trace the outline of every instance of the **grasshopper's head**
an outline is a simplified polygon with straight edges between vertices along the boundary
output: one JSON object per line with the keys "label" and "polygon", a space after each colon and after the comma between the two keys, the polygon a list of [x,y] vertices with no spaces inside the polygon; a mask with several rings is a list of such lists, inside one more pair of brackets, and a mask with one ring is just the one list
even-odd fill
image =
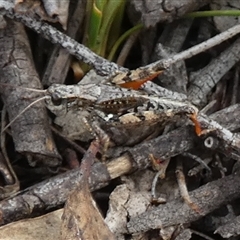
{"label": "grasshopper's head", "polygon": [[53,104],[58,106],[59,105],[61,104],[63,100],[69,100],[69,101],[77,99],[76,98],[76,94],[75,94],[73,85],[69,85],[57,84],[52,84],[47,90],[47,92],[50,97]]}
{"label": "grasshopper's head", "polygon": [[53,104],[56,105],[60,105],[65,99],[65,102],[81,101],[86,102],[95,102],[97,99],[100,93],[99,87],[95,84],[91,84],[81,85],[80,84],[76,85],[74,85],[52,84],[47,90],[47,93],[50,97]]}

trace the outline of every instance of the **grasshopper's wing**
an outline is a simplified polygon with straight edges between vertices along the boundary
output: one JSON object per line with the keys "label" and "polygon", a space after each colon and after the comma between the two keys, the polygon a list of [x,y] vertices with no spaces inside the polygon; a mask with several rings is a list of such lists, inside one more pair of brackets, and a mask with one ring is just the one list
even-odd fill
{"label": "grasshopper's wing", "polygon": [[121,146],[131,146],[141,142],[151,136],[155,136],[159,134],[169,120],[169,118],[164,112],[160,112],[157,114],[151,111],[145,111],[141,113],[129,113],[122,116],[113,122],[101,122],[101,128],[107,133],[110,138],[116,145]]}

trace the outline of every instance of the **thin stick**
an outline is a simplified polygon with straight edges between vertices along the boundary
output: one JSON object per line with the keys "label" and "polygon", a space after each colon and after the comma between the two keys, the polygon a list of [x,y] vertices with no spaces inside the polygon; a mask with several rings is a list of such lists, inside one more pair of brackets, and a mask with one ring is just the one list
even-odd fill
{"label": "thin stick", "polygon": [[[9,171],[10,177],[8,180],[8,182],[4,188],[3,188],[1,193],[0,194],[0,199],[3,199],[20,190],[20,185],[19,181],[10,161],[6,148],[6,136],[5,134],[1,134],[0,139],[1,140],[0,143],[2,153]],[[6,110],[4,105],[1,116],[1,129],[2,129],[5,122],[6,114]],[[11,191],[10,192],[5,189],[8,189],[7,184],[11,189]],[[7,191],[4,191],[5,190]]]}
{"label": "thin stick", "polygon": [[[188,176],[191,176],[189,177],[196,175],[202,170],[205,168],[205,165],[201,164],[193,168],[188,171]],[[207,166],[212,160],[212,158],[207,158],[203,160]]]}
{"label": "thin stick", "polygon": [[117,62],[118,65],[123,66],[128,55],[132,47],[136,41],[138,37],[140,32],[136,32],[132,34],[125,43],[118,57],[116,62]]}
{"label": "thin stick", "polygon": [[161,171],[158,171],[155,175],[153,181],[152,180],[151,192],[152,200],[154,201],[158,199],[157,197],[156,190],[156,186],[158,182],[159,176],[161,175]]}
{"label": "thin stick", "polygon": [[99,56],[83,45],[79,43],[65,34],[59,31],[55,28],[41,21],[39,21],[29,16],[14,11],[14,5],[6,1],[1,1],[0,6],[0,13],[14,20],[16,20],[22,23],[31,29],[32,29],[53,43],[59,44],[78,59],[93,67],[100,75],[108,75],[115,74],[119,71],[127,71],[123,68],[114,63],[107,60]]}
{"label": "thin stick", "polygon": [[201,211],[198,205],[192,201],[189,195],[188,190],[186,184],[185,175],[184,177],[182,162],[181,160],[178,160],[177,164],[176,171],[175,171],[179,188],[180,193],[182,198],[183,198],[185,202],[191,209],[200,214],[201,212]]}
{"label": "thin stick", "polygon": [[185,60],[190,58],[213,47],[231,38],[239,33],[240,33],[240,24],[237,25],[203,42],[188,49],[177,54],[170,58],[161,60],[145,66],[140,68],[140,69],[144,70],[145,69],[151,69],[155,71],[159,71],[158,70],[163,68],[167,68],[174,63],[181,60]]}
{"label": "thin stick", "polygon": [[206,239],[207,240],[216,240],[212,238],[203,233],[200,232],[192,229],[189,230],[194,234]]}
{"label": "thin stick", "polygon": [[186,152],[184,153],[181,154],[181,155],[192,159],[197,162],[211,174],[212,172],[210,168],[206,163],[206,162],[199,157],[193,154]]}
{"label": "thin stick", "polygon": [[[94,67],[98,74],[103,75],[108,75],[113,76],[120,72],[125,72],[129,69],[123,68],[112,62],[110,62],[94,53],[89,49],[56,29],[47,24],[32,18],[23,14],[14,12],[14,5],[6,1],[1,1],[0,9],[0,13],[10,18],[18,21],[22,23],[30,28],[34,30],[53,43],[58,43],[70,53],[80,60],[84,61],[87,64]],[[145,66],[140,68],[140,70],[149,70],[158,71],[167,68],[174,63],[178,61],[188,59],[217,45],[227,40],[240,33],[240,23],[224,32],[221,33],[210,39],[180,53],[175,55],[170,58],[161,60]]]}

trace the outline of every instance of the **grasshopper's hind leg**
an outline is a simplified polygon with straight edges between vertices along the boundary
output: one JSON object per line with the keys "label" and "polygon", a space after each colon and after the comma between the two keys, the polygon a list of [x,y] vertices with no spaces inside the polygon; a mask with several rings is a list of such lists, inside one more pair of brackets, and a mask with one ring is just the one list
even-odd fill
{"label": "grasshopper's hind leg", "polygon": [[102,146],[102,150],[101,153],[102,155],[101,160],[104,161],[106,160],[106,153],[110,145],[110,138],[106,132],[101,128],[97,121],[93,121],[91,124],[86,118],[84,118],[84,122],[85,124],[96,140],[97,141],[101,144],[99,145]]}

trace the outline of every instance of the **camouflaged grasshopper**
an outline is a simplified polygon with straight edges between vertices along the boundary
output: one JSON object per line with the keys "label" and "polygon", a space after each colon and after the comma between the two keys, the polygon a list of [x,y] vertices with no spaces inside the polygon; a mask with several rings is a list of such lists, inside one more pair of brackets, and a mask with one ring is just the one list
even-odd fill
{"label": "camouflaged grasshopper", "polygon": [[175,117],[180,115],[189,117],[194,120],[198,112],[198,109],[187,101],[180,101],[169,98],[160,98],[157,96],[140,91],[130,89],[122,88],[116,86],[99,83],[100,84],[70,85],[66,86],[66,85],[55,84],[49,87],[46,93],[49,97],[47,102],[47,106],[51,111],[55,111],[53,105],[64,104],[69,109],[85,109],[90,113],[86,120],[91,126],[94,122],[95,128],[97,124],[109,137],[115,145],[133,145],[153,135],[157,135],[164,127],[169,122],[176,118]]}
{"label": "camouflaged grasshopper", "polygon": [[[185,99],[180,99],[173,94],[171,98],[165,97],[160,97],[155,94],[129,89],[122,88],[117,86],[100,83],[98,84],[91,84],[75,85],[69,86],[56,84],[47,89],[47,93],[51,99],[51,103],[60,103],[62,100],[69,109],[78,108],[87,110],[89,114],[87,117],[88,122],[93,126],[97,126],[97,130],[102,129],[107,135],[113,144],[120,146],[131,146],[136,144],[151,137],[157,136],[163,129],[167,123],[177,120],[177,117],[187,117],[191,119],[195,126],[195,131],[197,135],[206,138],[204,143],[207,148],[211,148],[208,143],[208,135],[212,136],[219,141],[219,151],[230,156],[239,161],[240,149],[240,141],[239,137],[223,127],[203,114],[193,105]],[[154,88],[152,92],[157,92]]]}
{"label": "camouflaged grasshopper", "polygon": [[[195,133],[200,136],[205,136],[209,134],[220,140],[221,146],[219,150],[225,153],[234,152],[233,158],[238,160],[240,153],[240,138],[232,133],[211,119],[199,112],[197,108],[182,97],[178,98],[174,94],[170,97],[158,97],[156,88],[147,92],[123,88],[113,85],[101,83],[90,83],[75,85],[54,84],[45,90],[36,90],[45,94],[45,96],[40,98],[33,102],[5,127],[5,130],[19,116],[34,104],[45,99],[47,106],[54,114],[57,108],[66,108],[61,114],[65,119],[66,114],[72,112],[75,116],[67,122],[72,124],[77,123],[83,131],[74,130],[75,135],[72,139],[79,139],[82,141],[87,141],[94,138],[98,135],[103,136],[102,131],[106,134],[113,144],[120,146],[131,146],[151,137],[157,136],[168,123],[176,120],[178,116],[187,117],[191,119],[195,126]],[[80,124],[76,121],[80,118],[81,120]],[[85,113],[83,119],[81,116],[84,111]],[[211,148],[207,142],[206,147]],[[95,134],[97,129],[97,135]]]}
{"label": "camouflaged grasshopper", "polygon": [[[103,78],[99,83],[84,83],[76,85],[72,85],[54,84],[47,89],[37,91],[44,93],[45,96],[33,102],[6,126],[5,129],[19,116],[34,104],[45,99],[47,107],[54,113],[58,105],[66,108],[62,115],[71,111],[76,111],[74,115],[81,115],[82,111],[86,109],[86,115],[79,125],[84,129],[84,134],[80,131],[75,131],[75,135],[79,135],[81,140],[86,141],[96,136],[91,126],[95,125],[95,128],[102,129],[116,145],[125,145],[130,146],[140,142],[148,137],[157,135],[165,127],[166,123],[174,120],[176,116],[183,115],[194,119],[198,112],[198,109],[187,101],[164,97],[160,97],[155,94],[148,94],[143,91],[124,88],[114,85],[102,83]],[[150,78],[151,80],[151,73],[144,72],[144,82]],[[98,78],[94,77],[95,82]],[[153,74],[154,76],[160,72]],[[140,78],[140,84],[142,82]]]}

